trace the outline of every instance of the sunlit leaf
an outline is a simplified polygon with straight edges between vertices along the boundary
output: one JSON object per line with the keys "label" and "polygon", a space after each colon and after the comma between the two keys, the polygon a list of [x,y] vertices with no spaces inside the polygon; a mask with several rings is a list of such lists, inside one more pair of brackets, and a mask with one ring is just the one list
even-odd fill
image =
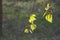
{"label": "sunlit leaf", "polygon": [[29,22],[32,23],[36,20],[35,16],[36,17],[35,13],[34,15],[33,13],[30,17]]}
{"label": "sunlit leaf", "polygon": [[45,9],[46,11],[50,8],[49,3],[48,3],[46,8]]}
{"label": "sunlit leaf", "polygon": [[36,25],[35,24],[31,24],[30,27],[30,28],[33,32],[36,28]]}
{"label": "sunlit leaf", "polygon": [[29,33],[29,29],[25,29],[24,31],[25,33]]}
{"label": "sunlit leaf", "polygon": [[48,22],[52,23],[52,14],[47,14],[45,17],[45,18]]}

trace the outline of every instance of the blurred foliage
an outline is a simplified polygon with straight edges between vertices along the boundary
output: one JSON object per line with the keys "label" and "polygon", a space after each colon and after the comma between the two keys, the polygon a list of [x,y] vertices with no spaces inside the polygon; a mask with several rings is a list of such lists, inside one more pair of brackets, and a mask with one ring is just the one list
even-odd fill
{"label": "blurred foliage", "polygon": [[[34,0],[32,1],[32,0],[4,0],[2,1],[2,6],[3,8],[2,9],[3,9],[3,25],[2,26],[3,35],[4,35],[4,37],[6,40],[55,40],[55,39],[51,38],[54,37],[55,35],[57,36],[57,35],[60,35],[60,22],[59,21],[60,21],[60,16],[59,15],[60,15],[60,5],[59,4],[60,4],[60,1],[59,0]],[[24,30],[26,27],[29,27],[30,24],[28,20],[29,20],[29,16],[33,13],[36,14],[38,16],[36,17],[37,20],[34,21],[35,24],[37,25],[37,29],[32,34],[28,33],[28,34],[25,34],[23,31],[24,31]],[[48,12],[49,10],[52,10],[52,15],[53,15],[53,23],[52,24],[46,21],[44,17],[41,16],[43,15],[46,10],[45,10],[45,8],[48,2],[50,3],[50,6],[51,8],[49,9]],[[57,39],[56,40],[57,40]]]}

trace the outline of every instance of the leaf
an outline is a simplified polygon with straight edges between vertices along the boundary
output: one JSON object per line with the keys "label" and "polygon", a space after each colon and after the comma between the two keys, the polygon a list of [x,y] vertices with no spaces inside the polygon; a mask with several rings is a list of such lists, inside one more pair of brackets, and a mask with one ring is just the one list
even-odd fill
{"label": "leaf", "polygon": [[25,33],[29,33],[29,30],[27,29],[24,30]]}
{"label": "leaf", "polygon": [[46,8],[45,9],[46,11],[50,8],[49,3],[48,3]]}
{"label": "leaf", "polygon": [[33,32],[36,28],[36,25],[35,24],[31,24],[30,27],[30,28]]}
{"label": "leaf", "polygon": [[52,14],[49,14],[45,16],[45,18],[48,22],[52,23]]}
{"label": "leaf", "polygon": [[29,22],[32,23],[36,20],[35,16],[36,17],[35,13],[34,15],[33,13],[30,17]]}

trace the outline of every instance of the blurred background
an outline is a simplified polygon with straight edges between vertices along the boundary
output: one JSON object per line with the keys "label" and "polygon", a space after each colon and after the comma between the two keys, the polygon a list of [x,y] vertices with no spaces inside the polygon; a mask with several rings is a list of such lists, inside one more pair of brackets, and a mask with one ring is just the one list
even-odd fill
{"label": "blurred background", "polygon": [[[60,0],[2,0],[2,4],[3,16],[3,21],[2,26],[3,38],[0,40],[60,40],[59,36],[60,38]],[[31,14],[33,14],[33,13],[37,15],[36,19],[37,18],[37,20],[35,22],[36,26],[37,24],[37,29],[31,34],[29,33],[27,34],[23,32],[26,27],[29,27],[30,23],[28,21]],[[45,8],[47,3],[50,3],[51,7],[50,11],[51,9],[52,11],[53,19],[53,23],[52,24],[48,22],[43,18],[42,17],[43,14],[45,10],[43,9]]]}

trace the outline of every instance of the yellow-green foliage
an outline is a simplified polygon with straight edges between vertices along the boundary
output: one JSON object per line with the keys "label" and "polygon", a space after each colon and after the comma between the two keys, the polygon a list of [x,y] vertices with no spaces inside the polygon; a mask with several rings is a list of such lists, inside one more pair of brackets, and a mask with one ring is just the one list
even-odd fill
{"label": "yellow-green foliage", "polygon": [[[52,23],[52,13],[47,13],[47,11],[49,10],[50,7],[50,4],[48,2],[47,7],[45,9],[46,11],[44,12],[43,17],[45,16],[45,18],[48,22]],[[46,15],[46,13],[48,14]],[[46,16],[45,15],[46,15]]]}
{"label": "yellow-green foliage", "polygon": [[50,6],[50,5],[49,2],[45,8],[46,11],[44,12],[43,17],[47,14],[45,13],[49,10]]}
{"label": "yellow-green foliage", "polygon": [[30,27],[30,28],[33,32],[36,28],[36,25],[35,24],[31,24]]}
{"label": "yellow-green foliage", "polygon": [[33,13],[30,17],[29,22],[32,23],[36,20],[35,16],[36,17],[35,13],[34,15]]}
{"label": "yellow-green foliage", "polygon": [[32,33],[32,30],[33,32],[36,28],[36,24],[34,24],[34,20],[35,22],[36,18],[35,19],[36,15],[34,14],[32,14],[29,19],[29,23],[30,23],[32,24],[28,27],[31,29],[25,29],[24,32],[26,33],[30,33],[28,32]]}
{"label": "yellow-green foliage", "polygon": [[52,14],[50,13],[46,15],[45,18],[48,22],[52,23]]}
{"label": "yellow-green foliage", "polygon": [[[37,17],[35,14],[31,14],[31,15],[28,21],[29,21],[30,24],[29,29],[25,29],[24,32],[26,33],[30,33],[28,32],[32,33],[35,29],[36,30],[37,27],[36,24],[33,22],[38,19],[34,18]],[[52,13],[51,12],[47,13],[50,7],[50,6],[49,2],[45,8],[45,11],[43,15],[43,16],[46,20],[47,21],[51,23],[52,23]]]}
{"label": "yellow-green foliage", "polygon": [[45,9],[46,11],[49,10],[50,6],[49,5],[51,4],[48,3]]}
{"label": "yellow-green foliage", "polygon": [[29,29],[25,29],[24,31],[25,33],[29,33]]}

